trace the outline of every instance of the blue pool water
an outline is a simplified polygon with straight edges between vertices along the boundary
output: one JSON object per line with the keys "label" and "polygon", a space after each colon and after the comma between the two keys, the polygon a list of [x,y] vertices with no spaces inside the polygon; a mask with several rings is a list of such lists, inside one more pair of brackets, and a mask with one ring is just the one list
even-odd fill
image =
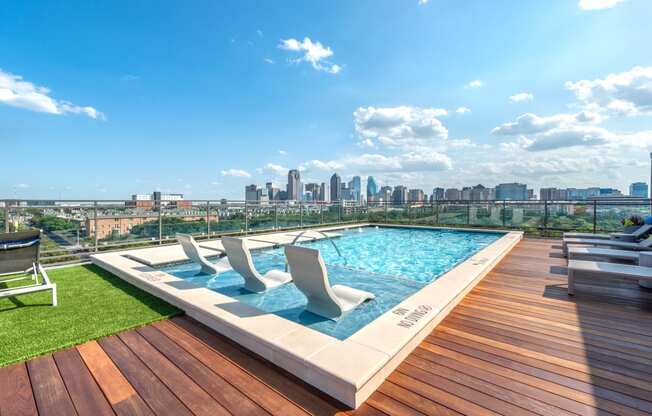
{"label": "blue pool water", "polygon": [[[367,227],[337,232],[343,236],[332,240],[337,245],[342,256],[338,255],[330,239],[304,243],[303,245],[319,249],[326,264],[331,285],[341,284],[372,292],[377,296],[374,300],[367,302],[335,321],[323,318],[305,311],[306,297],[291,283],[260,294],[249,292],[243,289],[243,279],[234,270],[217,276],[195,275],[200,270],[197,265],[190,263],[165,267],[164,271],[200,286],[209,288],[266,312],[275,314],[340,339],[345,339],[420,289],[480,250],[500,238],[503,233],[468,232],[448,230],[434,230],[410,228],[384,228]],[[253,251],[254,265],[263,274],[272,269],[284,270],[285,264],[282,248]]]}

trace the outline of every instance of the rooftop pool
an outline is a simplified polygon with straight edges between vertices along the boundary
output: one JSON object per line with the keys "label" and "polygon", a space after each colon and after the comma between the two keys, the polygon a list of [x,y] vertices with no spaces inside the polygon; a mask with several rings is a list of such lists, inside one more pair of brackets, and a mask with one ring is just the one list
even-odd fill
{"label": "rooftop pool", "polygon": [[[326,265],[331,285],[342,284],[374,293],[376,298],[363,304],[335,321],[305,311],[306,297],[291,283],[287,284],[263,293],[252,293],[244,290],[242,277],[232,270],[218,275],[197,275],[199,268],[194,262],[164,267],[159,270],[183,279],[189,283],[215,291],[265,312],[279,316],[341,340],[346,339],[371,322],[457,265],[506,234],[498,232],[479,232],[444,229],[424,229],[404,227],[362,227],[337,231],[342,237],[301,243],[306,246],[319,249]],[[255,266],[261,274],[273,269],[285,269],[285,259],[282,247],[252,251]]]}

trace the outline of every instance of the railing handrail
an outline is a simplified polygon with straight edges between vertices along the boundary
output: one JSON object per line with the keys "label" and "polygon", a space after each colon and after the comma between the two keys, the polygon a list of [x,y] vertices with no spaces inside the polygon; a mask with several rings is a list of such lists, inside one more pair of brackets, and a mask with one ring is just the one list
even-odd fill
{"label": "railing handrail", "polygon": [[[315,225],[332,225],[359,222],[421,224],[440,226],[456,226],[492,228],[520,228],[529,232],[536,231],[545,236],[562,231],[584,230],[589,231],[617,231],[623,228],[617,220],[633,213],[643,216],[649,214],[652,198],[609,198],[581,200],[446,200],[397,202],[387,201],[337,201],[333,202],[313,201],[259,201],[196,199],[191,201],[191,205],[155,204],[143,207],[133,206],[133,200],[56,200],[7,198],[0,200],[0,232],[23,226],[35,226],[34,213],[44,216],[51,215],[67,221],[61,230],[51,229],[45,231],[53,244],[42,247],[42,253],[51,254],[50,259],[65,260],[74,257],[84,257],[93,252],[126,248],[130,246],[157,245],[174,242],[174,230],[186,227],[199,238],[211,238],[229,233],[236,234],[275,230],[302,228]],[[115,236],[109,220],[123,221],[132,225],[118,227]]]}

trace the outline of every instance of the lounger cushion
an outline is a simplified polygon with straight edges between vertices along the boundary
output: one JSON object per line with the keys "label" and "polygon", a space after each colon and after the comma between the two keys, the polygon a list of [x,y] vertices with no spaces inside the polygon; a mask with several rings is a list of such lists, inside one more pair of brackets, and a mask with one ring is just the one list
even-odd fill
{"label": "lounger cushion", "polygon": [[348,286],[342,285],[333,285],[332,288],[333,291],[337,296],[339,300],[342,305],[343,312],[351,310],[355,308],[364,302],[375,298],[375,295],[373,293],[353,288]]}
{"label": "lounger cushion", "polygon": [[[264,278],[271,280],[267,283],[272,287],[280,284],[284,284],[292,281],[291,274],[283,271],[274,269],[269,271],[270,272],[265,273]],[[279,284],[272,284],[276,282]]]}

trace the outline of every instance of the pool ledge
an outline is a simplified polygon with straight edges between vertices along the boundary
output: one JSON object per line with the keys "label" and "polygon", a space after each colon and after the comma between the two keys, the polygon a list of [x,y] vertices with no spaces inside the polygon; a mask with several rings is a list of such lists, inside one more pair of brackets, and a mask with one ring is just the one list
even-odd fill
{"label": "pool ledge", "polygon": [[523,233],[512,231],[497,240],[405,300],[345,340],[340,340],[272,314],[266,313],[229,297],[205,288],[194,286],[181,279],[129,258],[129,251],[91,255],[94,263],[138,287],[161,298],[185,311],[190,316],[349,406],[356,409],[405,358],[494,266],[521,240]]}

